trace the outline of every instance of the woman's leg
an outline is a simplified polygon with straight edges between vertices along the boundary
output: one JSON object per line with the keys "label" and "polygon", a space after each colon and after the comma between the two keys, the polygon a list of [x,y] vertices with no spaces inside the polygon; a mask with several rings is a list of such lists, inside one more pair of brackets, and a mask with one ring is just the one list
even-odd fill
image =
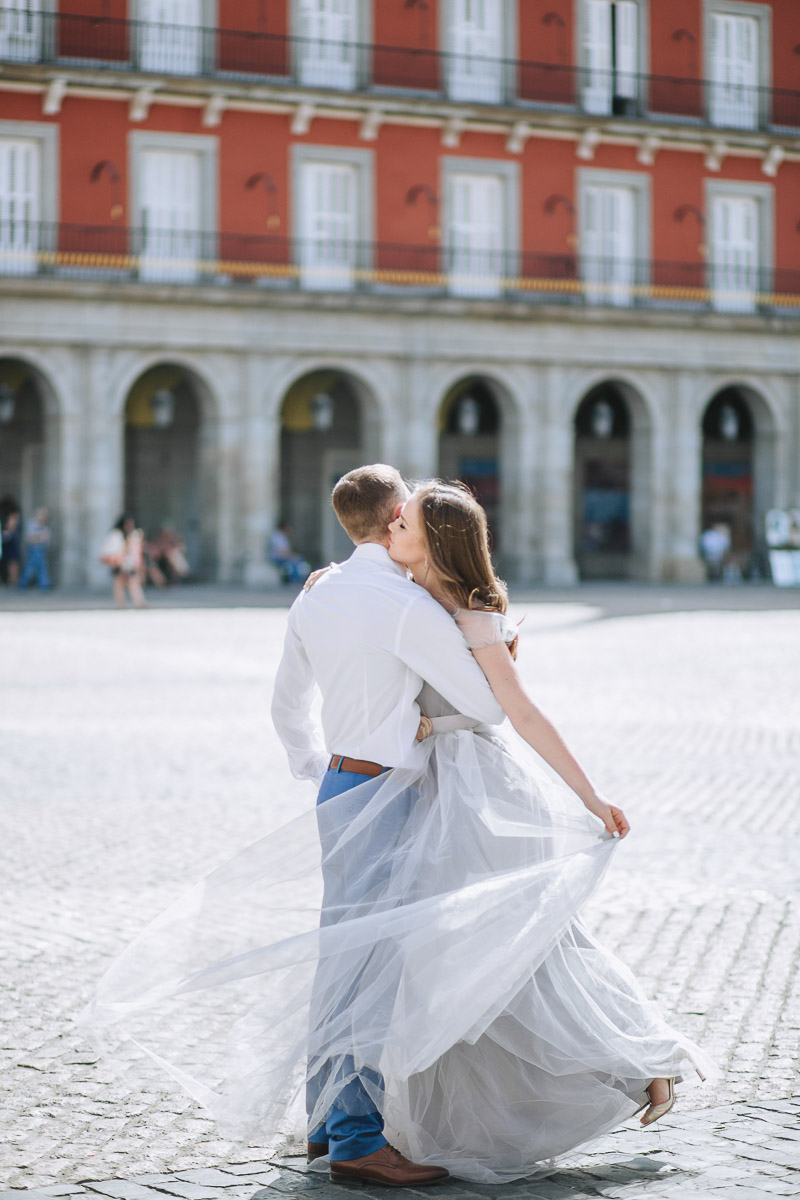
{"label": "woman's leg", "polygon": [[127,583],[128,591],[135,608],[146,608],[147,606],[139,578],[137,573],[132,573],[127,578]]}
{"label": "woman's leg", "polygon": [[125,579],[121,572],[112,576],[112,585],[114,602],[117,607],[122,608],[126,607]]}

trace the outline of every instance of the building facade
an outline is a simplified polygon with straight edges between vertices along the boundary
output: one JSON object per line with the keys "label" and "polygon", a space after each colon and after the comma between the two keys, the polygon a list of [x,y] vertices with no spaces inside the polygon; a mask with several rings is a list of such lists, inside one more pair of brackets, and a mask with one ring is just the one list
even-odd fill
{"label": "building facade", "polygon": [[151,533],[168,523],[185,535],[192,567],[201,578],[269,582],[268,535],[281,518],[291,522],[297,547],[316,564],[348,552],[327,501],[335,478],[358,462],[383,459],[415,478],[438,473],[468,481],[487,506],[500,565],[510,579],[564,584],[581,577],[699,580],[698,537],[709,523],[725,521],[744,571],[760,569],[765,511],[800,506],[800,8],[790,0],[153,0],[0,0],[0,493],[53,512],[58,581],[72,587],[106,582],[98,556],[105,532],[124,507]]}

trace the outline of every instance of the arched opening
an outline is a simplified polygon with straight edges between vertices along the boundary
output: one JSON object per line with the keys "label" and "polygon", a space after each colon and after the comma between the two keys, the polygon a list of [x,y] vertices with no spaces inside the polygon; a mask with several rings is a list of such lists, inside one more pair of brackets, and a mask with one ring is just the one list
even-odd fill
{"label": "arched opening", "polygon": [[438,472],[442,478],[460,480],[472,490],[486,511],[493,551],[499,551],[501,544],[502,505],[501,500],[501,409],[492,385],[480,377],[470,377],[455,384],[445,397],[440,408],[439,427]]}
{"label": "arched opening", "polygon": [[330,502],[331,491],[340,477],[349,470],[375,459],[378,455],[376,408],[368,388],[358,378],[334,369],[318,369],[300,378],[288,389],[281,408],[279,520],[290,525],[293,549],[314,566],[348,557],[354,548],[337,521]]}
{"label": "arched opening", "polygon": [[702,476],[701,529],[705,531],[714,526],[725,526],[730,539],[729,562],[747,578],[763,570],[763,517],[773,504],[774,474],[774,429],[768,409],[762,398],[746,387],[729,386],[717,393],[706,407],[702,420]]}
{"label": "arched opening", "polygon": [[[58,581],[59,534],[58,425],[56,402],[51,387],[39,371],[23,360],[12,358],[0,358],[0,519],[6,527],[8,514],[15,513],[16,539],[22,562],[25,557],[25,528],[39,507],[48,507],[51,541],[47,552],[51,581]],[[17,573],[11,566],[13,551],[13,547],[4,546],[5,561],[0,563],[3,580],[12,583]]]}
{"label": "arched opening", "polygon": [[124,506],[151,540],[165,529],[171,529],[184,544],[192,578],[213,578],[216,571],[216,496],[213,454],[213,421],[209,419],[210,398],[203,383],[191,372],[180,366],[167,363],[152,367],[139,377],[129,392],[125,407],[125,441]]}
{"label": "arched opening", "polygon": [[575,416],[574,525],[575,557],[581,579],[625,579],[649,574],[650,569],[649,424],[641,398],[629,385],[615,381],[605,381],[592,389],[581,401]]}

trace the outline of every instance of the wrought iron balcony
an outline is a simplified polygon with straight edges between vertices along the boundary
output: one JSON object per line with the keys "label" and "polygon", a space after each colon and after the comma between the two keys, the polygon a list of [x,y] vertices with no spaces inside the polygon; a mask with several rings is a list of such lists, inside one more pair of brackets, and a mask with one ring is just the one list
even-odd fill
{"label": "wrought iron balcony", "polygon": [[0,12],[0,61],[7,63],[55,65],[178,77],[302,86],[355,93],[392,93],[475,104],[608,115],[643,120],[670,120],[743,131],[800,127],[800,91],[723,83],[654,74],[636,74],[543,62],[459,55],[430,49],[320,40],[256,32],[149,22],[1,7]]}
{"label": "wrought iron balcony", "polygon": [[480,251],[470,247],[294,239],[283,237],[85,225],[0,221],[0,287],[3,277],[46,277],[65,280],[184,286],[212,285],[226,288],[367,293],[389,297],[407,296],[574,306],[608,306],[628,309],[704,311],[800,316],[800,270],[766,269],[740,262],[696,263],[527,252]]}

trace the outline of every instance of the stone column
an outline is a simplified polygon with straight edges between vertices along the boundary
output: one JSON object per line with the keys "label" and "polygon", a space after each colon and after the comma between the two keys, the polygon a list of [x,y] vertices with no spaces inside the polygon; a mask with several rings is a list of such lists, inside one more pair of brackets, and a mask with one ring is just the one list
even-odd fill
{"label": "stone column", "polygon": [[401,461],[394,463],[402,473],[413,479],[420,479],[436,476],[438,472],[438,421],[437,398],[432,396],[430,360],[415,355],[408,362],[403,381],[408,393],[399,407],[405,427],[401,441],[398,436],[398,445],[402,446]]}
{"label": "stone column", "polygon": [[530,369],[515,388],[519,406],[516,410],[503,413],[501,439],[501,462],[502,536],[501,557],[502,569],[514,582],[528,584],[541,579],[541,516],[539,505],[541,459],[540,448],[542,439],[541,378],[539,372]]}
{"label": "stone column", "polygon": [[113,412],[114,398],[111,390],[113,353],[105,349],[90,349],[86,372],[85,433],[85,461],[84,490],[86,518],[85,578],[90,587],[110,591],[108,567],[99,562],[100,550],[110,528],[122,510],[124,499],[124,410]]}
{"label": "stone column", "polygon": [[569,414],[565,411],[566,373],[562,366],[552,365],[544,369],[541,408],[543,415],[541,443],[537,457],[541,482],[539,492],[538,520],[541,528],[542,572],[545,583],[552,586],[567,586],[577,583],[578,574],[573,551],[573,514],[574,432]]}
{"label": "stone column", "polygon": [[86,552],[84,535],[87,500],[84,484],[86,473],[84,459],[85,451],[81,418],[79,412],[62,412],[59,423],[59,434],[58,507],[60,518],[60,584],[68,588],[74,588],[87,584],[85,564]]}
{"label": "stone column", "polygon": [[676,372],[672,390],[672,409],[671,484],[668,501],[669,507],[665,553],[662,562],[662,577],[666,580],[687,583],[705,582],[705,570],[699,555],[702,479],[702,432],[700,415],[695,411],[691,396],[697,382],[688,371]]}
{"label": "stone column", "polygon": [[246,586],[262,588],[279,586],[280,578],[277,569],[269,563],[267,555],[268,539],[279,518],[280,420],[278,409],[272,414],[264,394],[264,381],[269,375],[267,366],[259,356],[250,353],[243,362],[242,433],[242,453],[239,486],[239,505],[242,524],[243,576]]}

